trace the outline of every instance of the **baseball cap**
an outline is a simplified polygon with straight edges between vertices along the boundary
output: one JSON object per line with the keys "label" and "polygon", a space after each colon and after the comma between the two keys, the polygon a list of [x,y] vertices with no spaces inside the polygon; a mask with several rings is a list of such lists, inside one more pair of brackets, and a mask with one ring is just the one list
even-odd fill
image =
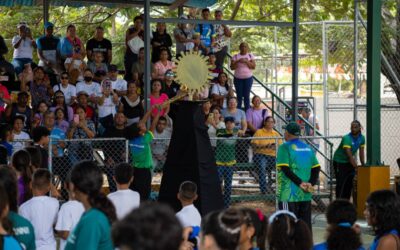
{"label": "baseball cap", "polygon": [[79,97],[81,95],[86,95],[88,97],[89,96],[87,92],[85,91],[80,91],[77,93],[77,97]]}
{"label": "baseball cap", "polygon": [[109,69],[108,67],[109,72],[117,72],[118,70],[118,69],[117,65],[113,64],[109,65]]}
{"label": "baseball cap", "polygon": [[297,136],[300,136],[301,134],[301,130],[299,124],[298,124],[295,122],[291,122],[287,124],[282,127],[284,129],[290,134]]}
{"label": "baseball cap", "polygon": [[227,122],[235,122],[235,118],[230,116],[226,117],[224,119],[225,124]]}
{"label": "baseball cap", "polygon": [[46,22],[44,25],[44,28],[47,29],[51,27],[54,27],[54,24],[50,22]]}

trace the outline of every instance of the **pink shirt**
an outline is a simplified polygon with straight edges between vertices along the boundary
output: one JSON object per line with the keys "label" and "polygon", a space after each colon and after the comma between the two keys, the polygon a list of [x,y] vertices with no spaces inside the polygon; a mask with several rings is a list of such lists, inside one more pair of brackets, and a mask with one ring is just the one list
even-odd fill
{"label": "pink shirt", "polygon": [[[251,69],[246,65],[248,64],[240,63],[236,63],[237,66],[234,73],[234,77],[240,79],[246,79],[252,77],[252,69]],[[235,55],[234,55],[232,59],[234,61],[236,61],[240,59],[245,58],[249,60],[254,60],[254,55],[250,53],[248,53],[244,55],[241,55],[240,53]]]}
{"label": "pink shirt", "polygon": [[[157,98],[152,95],[150,95],[150,106],[153,107],[155,105],[164,103],[167,99],[168,101],[168,96],[165,94],[163,93]],[[152,108],[152,115],[154,118],[157,114],[158,110],[156,108]],[[165,109],[163,109],[160,114],[160,116],[164,116],[165,114]]]}
{"label": "pink shirt", "polygon": [[157,78],[162,79],[163,79],[166,71],[169,70],[173,69],[175,67],[174,62],[170,61],[167,61],[167,64],[165,65],[160,61],[159,61],[154,64],[155,73],[156,71],[157,75]]}

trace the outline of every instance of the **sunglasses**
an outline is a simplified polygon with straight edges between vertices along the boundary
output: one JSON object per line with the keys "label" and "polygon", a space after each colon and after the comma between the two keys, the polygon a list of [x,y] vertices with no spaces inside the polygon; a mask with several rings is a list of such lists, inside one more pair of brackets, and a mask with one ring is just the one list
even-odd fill
{"label": "sunglasses", "polygon": [[54,98],[64,98],[64,96],[57,96]]}
{"label": "sunglasses", "polygon": [[68,79],[68,77],[61,77],[61,79]]}

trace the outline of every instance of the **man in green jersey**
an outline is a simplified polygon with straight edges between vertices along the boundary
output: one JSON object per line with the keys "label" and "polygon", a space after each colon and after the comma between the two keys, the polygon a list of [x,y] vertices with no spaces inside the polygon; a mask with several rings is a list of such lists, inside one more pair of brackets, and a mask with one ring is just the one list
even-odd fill
{"label": "man in green jersey", "polygon": [[300,126],[296,123],[292,122],[285,127],[285,132],[284,137],[286,142],[280,145],[278,149],[276,166],[278,175],[278,188],[277,192],[279,209],[288,210],[292,212],[300,219],[304,220],[309,226],[311,229],[311,202],[313,186],[315,185],[318,179],[320,169],[320,165],[311,147],[299,139],[301,132]]}
{"label": "man in green jersey", "polygon": [[365,136],[361,134],[361,125],[359,121],[356,120],[351,123],[351,132],[343,137],[339,146],[334,154],[333,160],[333,164],[336,177],[336,198],[341,198],[349,200],[351,196],[353,185],[353,180],[355,176],[356,172],[357,164],[355,158],[355,154],[359,148],[359,156],[361,165],[365,165],[364,151],[365,145]]}

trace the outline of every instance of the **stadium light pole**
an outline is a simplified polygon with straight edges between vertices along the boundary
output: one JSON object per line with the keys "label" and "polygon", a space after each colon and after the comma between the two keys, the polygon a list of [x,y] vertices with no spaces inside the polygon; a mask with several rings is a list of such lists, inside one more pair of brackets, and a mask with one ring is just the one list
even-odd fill
{"label": "stadium light pole", "polygon": [[298,59],[298,55],[299,43],[298,45],[299,37],[299,16],[300,0],[293,0],[293,15],[292,42],[292,113],[293,111],[292,117],[292,121],[296,123],[298,111]]}

